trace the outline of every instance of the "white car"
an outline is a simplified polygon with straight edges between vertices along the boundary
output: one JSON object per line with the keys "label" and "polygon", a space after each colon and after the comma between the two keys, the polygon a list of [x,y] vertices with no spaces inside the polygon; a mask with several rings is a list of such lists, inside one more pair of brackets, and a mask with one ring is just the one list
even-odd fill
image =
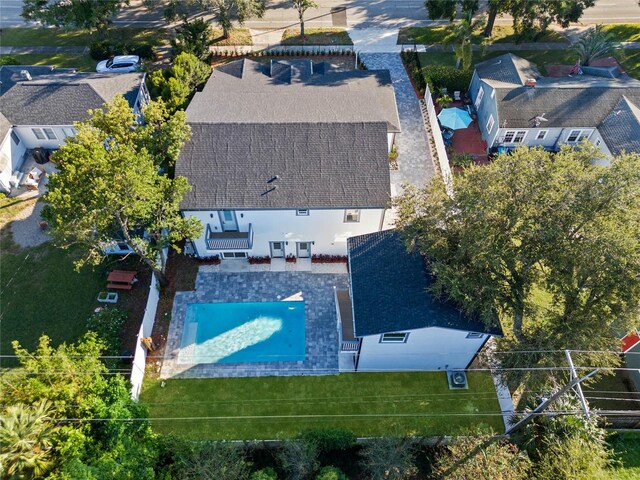
{"label": "white car", "polygon": [[96,67],[96,71],[102,73],[106,72],[121,73],[126,73],[138,71],[141,67],[140,57],[135,55],[122,55],[118,56],[115,56],[107,60],[99,62]]}

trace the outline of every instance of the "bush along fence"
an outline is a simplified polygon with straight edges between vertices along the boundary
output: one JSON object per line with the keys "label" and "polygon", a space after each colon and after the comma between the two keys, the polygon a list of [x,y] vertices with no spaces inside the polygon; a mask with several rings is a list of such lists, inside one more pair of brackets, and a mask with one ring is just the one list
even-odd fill
{"label": "bush along fence", "polygon": [[150,337],[153,329],[158,303],[160,296],[158,283],[154,275],[152,275],[145,312],[137,337],[136,345],[130,380],[132,385],[131,391],[131,395],[134,400],[138,400],[144,378],[147,354],[149,349],[153,347]]}
{"label": "bush along fence", "polygon": [[355,51],[353,45],[324,45],[320,46],[286,45],[275,44],[273,45],[217,46],[209,47],[213,55],[222,56],[237,56],[248,55],[256,53],[262,53],[266,55],[282,54],[291,55],[355,55]]}

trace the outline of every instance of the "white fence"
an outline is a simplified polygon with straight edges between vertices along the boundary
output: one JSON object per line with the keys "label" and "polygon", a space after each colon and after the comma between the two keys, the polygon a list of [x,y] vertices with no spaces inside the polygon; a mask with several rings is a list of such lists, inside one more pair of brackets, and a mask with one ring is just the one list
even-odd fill
{"label": "white fence", "polygon": [[156,314],[159,298],[159,290],[156,278],[154,274],[152,274],[148,297],[144,316],[137,336],[136,345],[130,381],[132,385],[131,391],[131,395],[136,401],[139,397],[145,372],[147,350],[142,343],[143,338],[151,336]]}
{"label": "white fence", "polygon": [[256,44],[258,45],[216,46],[209,47],[210,51],[216,55],[235,55],[237,56],[260,52],[267,54],[271,54],[276,52],[284,54],[291,54],[295,52],[297,54],[354,54],[355,50],[353,45],[295,45],[267,44]]}
{"label": "white fence", "polygon": [[437,162],[445,184],[448,194],[453,196],[453,188],[452,173],[450,168],[449,161],[434,105],[431,93],[427,85],[425,89],[424,99],[420,101],[422,114],[425,124],[428,128],[430,135],[430,144],[433,152],[437,158]]}

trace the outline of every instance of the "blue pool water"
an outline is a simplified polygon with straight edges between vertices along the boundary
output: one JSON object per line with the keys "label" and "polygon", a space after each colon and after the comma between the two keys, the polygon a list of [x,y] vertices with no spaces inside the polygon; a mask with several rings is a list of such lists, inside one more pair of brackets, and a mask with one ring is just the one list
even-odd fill
{"label": "blue pool water", "polygon": [[281,302],[264,302],[189,304],[187,308],[178,362],[190,364],[207,363],[302,361],[305,357],[305,301],[283,301]]}

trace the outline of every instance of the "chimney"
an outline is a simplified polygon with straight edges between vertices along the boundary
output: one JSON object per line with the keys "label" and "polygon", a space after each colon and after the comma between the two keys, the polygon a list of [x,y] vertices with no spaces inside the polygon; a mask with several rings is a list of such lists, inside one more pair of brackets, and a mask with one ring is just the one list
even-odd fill
{"label": "chimney", "polygon": [[24,69],[20,71],[21,78],[28,81],[32,80],[31,74],[30,74],[28,70]]}
{"label": "chimney", "polygon": [[534,78],[527,78],[525,81],[525,86],[535,88],[537,83],[537,80]]}

